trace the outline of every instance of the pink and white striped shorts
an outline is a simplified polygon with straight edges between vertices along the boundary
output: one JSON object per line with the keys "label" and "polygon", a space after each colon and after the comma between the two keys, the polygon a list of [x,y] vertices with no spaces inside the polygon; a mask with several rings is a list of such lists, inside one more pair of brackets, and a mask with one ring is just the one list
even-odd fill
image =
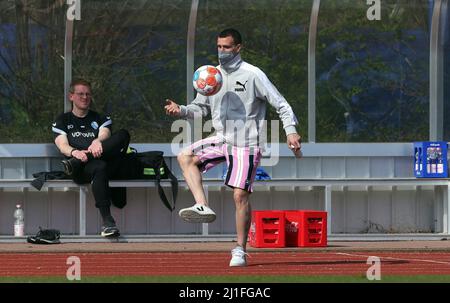
{"label": "pink and white striped shorts", "polygon": [[249,192],[254,191],[252,186],[256,175],[257,168],[260,162],[261,156],[261,151],[259,147],[237,147],[226,143],[220,138],[216,136],[212,136],[198,141],[186,148],[199,158],[201,162],[199,165],[200,171],[205,172],[217,165],[225,161],[227,162],[227,172],[225,180],[225,184],[232,188],[240,188]]}

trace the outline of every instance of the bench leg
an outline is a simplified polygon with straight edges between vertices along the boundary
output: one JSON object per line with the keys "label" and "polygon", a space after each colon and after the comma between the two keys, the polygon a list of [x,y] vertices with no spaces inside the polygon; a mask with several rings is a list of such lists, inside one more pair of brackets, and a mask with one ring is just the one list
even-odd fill
{"label": "bench leg", "polygon": [[326,185],[324,189],[325,201],[325,210],[327,213],[327,235],[331,235],[331,223],[332,218],[331,205],[331,190],[332,186],[330,185]]}
{"label": "bench leg", "polygon": [[79,193],[79,235],[82,236],[86,236],[86,196],[87,190],[86,186],[80,186]]}
{"label": "bench leg", "polygon": [[433,206],[434,208],[434,233],[448,233],[447,226],[447,201],[446,197],[447,189],[443,186],[434,186],[434,202]]}
{"label": "bench leg", "polygon": [[449,197],[450,187],[448,184],[447,186],[443,186],[442,192],[443,210],[443,233],[445,234],[449,234],[450,232],[450,207],[449,202],[450,204]]}
{"label": "bench leg", "polygon": [[444,198],[445,203],[447,212],[447,234],[450,234],[450,181],[449,184],[445,187]]}

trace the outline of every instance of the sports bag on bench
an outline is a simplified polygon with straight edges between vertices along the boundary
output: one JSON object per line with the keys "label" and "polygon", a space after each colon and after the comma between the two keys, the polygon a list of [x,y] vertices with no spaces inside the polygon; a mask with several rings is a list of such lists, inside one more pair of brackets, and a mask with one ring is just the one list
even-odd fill
{"label": "sports bag on bench", "polygon": [[[156,151],[138,152],[133,148],[129,148],[133,151],[127,154],[128,160],[130,160],[131,166],[128,171],[132,174],[128,177],[138,179],[147,179],[156,180],[159,195],[164,204],[170,211],[174,211],[178,190],[178,180],[172,173],[165,162],[162,151]],[[173,205],[170,204],[164,191],[160,183],[160,179],[170,179],[172,187],[172,191]]]}

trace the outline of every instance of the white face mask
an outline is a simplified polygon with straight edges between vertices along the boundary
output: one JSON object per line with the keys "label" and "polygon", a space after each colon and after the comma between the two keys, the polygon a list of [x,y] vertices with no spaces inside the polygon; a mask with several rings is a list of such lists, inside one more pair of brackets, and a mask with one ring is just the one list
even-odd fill
{"label": "white face mask", "polygon": [[225,65],[235,58],[235,56],[238,54],[233,52],[218,51],[218,57],[220,65]]}

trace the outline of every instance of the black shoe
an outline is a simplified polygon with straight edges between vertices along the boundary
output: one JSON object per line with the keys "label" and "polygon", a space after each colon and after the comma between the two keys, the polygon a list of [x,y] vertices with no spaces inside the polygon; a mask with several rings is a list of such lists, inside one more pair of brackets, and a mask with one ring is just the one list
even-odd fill
{"label": "black shoe", "polygon": [[102,226],[101,236],[106,237],[116,237],[120,236],[120,234],[119,230],[114,223],[113,225],[109,226]]}
{"label": "black shoe", "polygon": [[38,228],[41,229],[37,232],[36,236],[31,236],[27,237],[27,241],[28,243],[37,244],[59,244],[60,242],[60,231],[55,229],[43,229],[40,227]]}
{"label": "black shoe", "polygon": [[69,176],[71,176],[73,173],[75,168],[78,167],[81,162],[79,159],[75,158],[71,158],[69,159],[65,159],[61,161],[64,168],[64,173]]}

